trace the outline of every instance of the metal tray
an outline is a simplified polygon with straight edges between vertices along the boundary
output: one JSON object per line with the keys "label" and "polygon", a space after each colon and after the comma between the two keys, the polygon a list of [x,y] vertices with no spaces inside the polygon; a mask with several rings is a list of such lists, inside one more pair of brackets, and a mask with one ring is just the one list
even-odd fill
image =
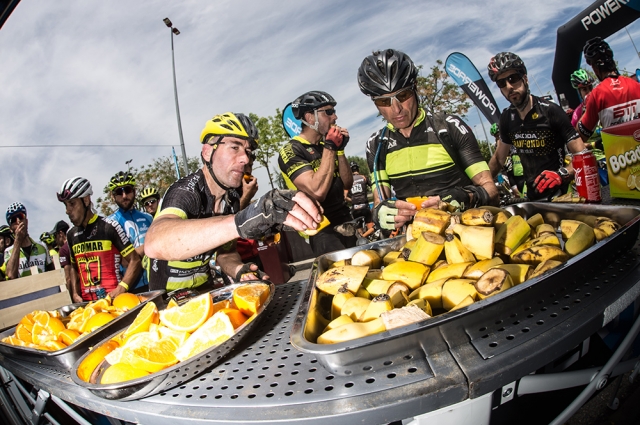
{"label": "metal tray", "polygon": [[[449,349],[451,345],[468,344],[474,337],[465,332],[467,326],[493,316],[498,316],[501,309],[508,304],[528,303],[533,292],[552,291],[571,275],[579,275],[587,265],[591,265],[619,250],[631,249],[637,239],[640,226],[640,209],[634,207],[540,203],[523,203],[506,207],[508,211],[528,218],[539,212],[543,215],[545,222],[557,226],[562,219],[580,219],[587,215],[607,216],[615,220],[623,226],[617,233],[592,247],[543,276],[529,280],[512,289],[475,303],[465,308],[436,316],[428,320],[367,337],[341,343],[328,345],[317,344],[313,342],[327,323],[331,297],[316,290],[315,285],[318,276],[328,269],[332,262],[352,257],[355,252],[364,249],[375,249],[384,252],[398,249],[404,244],[405,238],[401,237],[335,252],[318,257],[314,263],[291,333],[291,344],[300,350],[315,355],[328,370],[341,375],[348,375],[363,369],[359,366],[384,359],[384,364],[396,364],[402,361],[402,353],[421,348],[428,357]],[[482,354],[486,357],[492,354]]]}
{"label": "metal tray", "polygon": [[[268,283],[270,287],[270,294],[266,301],[261,307],[253,320],[246,322],[236,330],[234,336],[221,344],[209,348],[201,353],[175,365],[144,377],[116,384],[94,384],[83,381],[77,375],[77,368],[89,352],[76,361],[71,377],[75,383],[89,390],[96,395],[105,399],[126,401],[139,399],[165,391],[182,384],[205,372],[216,364],[240,342],[254,328],[273,299],[275,292],[275,285],[267,281],[259,281],[263,283]],[[231,298],[233,290],[238,287],[252,282],[245,281],[208,292],[213,296],[214,303],[220,301]],[[95,346],[98,347],[119,333],[115,332]],[[103,368],[107,362],[104,360],[97,368]]]}
{"label": "metal tray", "polygon": [[[71,370],[74,364],[86,351],[90,350],[92,346],[101,341],[108,335],[117,330],[118,331],[130,325],[136,317],[138,311],[149,301],[154,301],[162,303],[162,295],[166,292],[163,290],[142,293],[138,294],[142,302],[137,306],[97,329],[85,337],[78,340],[64,349],[55,351],[47,351],[7,344],[0,342],[0,355],[40,364],[48,366],[63,372],[67,372]],[[71,312],[89,303],[77,303],[61,307],[57,310],[63,317],[67,317]],[[0,339],[14,334],[17,327],[13,327],[0,333]]]}

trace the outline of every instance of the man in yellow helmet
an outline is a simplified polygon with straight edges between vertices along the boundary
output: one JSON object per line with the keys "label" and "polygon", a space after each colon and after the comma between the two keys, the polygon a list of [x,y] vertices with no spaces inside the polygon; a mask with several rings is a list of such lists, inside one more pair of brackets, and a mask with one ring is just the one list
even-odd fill
{"label": "man in yellow helmet", "polygon": [[322,218],[317,204],[303,193],[295,191],[272,190],[243,210],[239,211],[239,197],[236,189],[242,185],[245,167],[253,150],[257,148],[258,130],[246,115],[235,113],[225,113],[208,120],[201,135],[203,167],[173,184],[164,195],[162,205],[146,236],[145,251],[150,258],[150,290],[160,289],[203,288],[213,283],[209,261],[214,255],[223,272],[239,281],[266,277],[254,263],[243,264],[235,248],[236,238],[253,239],[278,232],[284,224],[298,230],[315,229]]}

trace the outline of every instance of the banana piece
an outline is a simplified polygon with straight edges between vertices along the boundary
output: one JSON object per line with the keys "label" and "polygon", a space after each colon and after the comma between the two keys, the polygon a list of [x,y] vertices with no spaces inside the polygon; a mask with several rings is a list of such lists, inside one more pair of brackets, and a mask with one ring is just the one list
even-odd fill
{"label": "banana piece", "polygon": [[360,287],[354,296],[368,299],[372,299],[372,297],[371,295],[365,288],[361,287]]}
{"label": "banana piece", "polygon": [[502,224],[506,223],[507,220],[512,216],[509,212],[500,212],[494,215],[493,227],[497,230],[501,227]]}
{"label": "banana piece", "polygon": [[574,256],[579,254],[595,244],[595,234],[593,229],[589,226],[587,224],[581,223],[576,229],[571,236],[565,243],[564,249],[569,255]]}
{"label": "banana piece", "polygon": [[474,303],[474,299],[473,297],[468,295],[462,301],[448,311],[454,311],[470,305]]}
{"label": "banana piece", "polygon": [[433,308],[442,309],[442,288],[444,284],[448,279],[444,278],[424,285],[415,290],[408,296],[411,301],[418,299],[423,299],[429,303]]}
{"label": "banana piece", "polygon": [[382,269],[369,269],[366,274],[365,279],[365,280],[370,279],[377,279],[381,278],[382,274]]}
{"label": "banana piece", "polygon": [[352,256],[351,261],[351,266],[366,266],[370,268],[376,269],[382,267],[382,260],[379,254],[374,250],[362,250],[357,252]]}
{"label": "banana piece", "polygon": [[418,238],[416,243],[407,260],[417,262],[430,266],[432,266],[437,260],[444,248],[445,239],[441,235],[429,232],[422,232]]}
{"label": "banana piece", "polygon": [[609,235],[598,227],[593,228],[593,229],[595,237],[598,242],[603,240],[610,236]]}
{"label": "banana piece", "polygon": [[510,273],[506,270],[498,268],[494,268],[482,275],[474,284],[477,294],[477,299],[483,299],[501,292],[512,287],[513,283]]}
{"label": "banana piece", "polygon": [[555,268],[563,264],[562,262],[554,260],[547,260],[543,262],[542,262],[534,269],[532,274],[531,274],[530,278],[533,278],[541,275],[546,272]]}
{"label": "banana piece", "polygon": [[503,264],[495,267],[494,268],[502,269],[508,272],[511,276],[513,285],[518,285],[525,281],[529,279],[533,269],[529,264]]}
{"label": "banana piece", "polygon": [[583,222],[575,220],[565,219],[566,220],[561,220],[560,224],[560,228],[563,240],[568,240],[578,227],[581,224],[583,224]]}
{"label": "banana piece", "polygon": [[507,220],[497,231],[495,237],[495,247],[496,251],[502,254],[509,255],[521,244],[528,238],[531,232],[531,228],[527,222],[520,216],[514,215]]}
{"label": "banana piece", "polygon": [[450,310],[462,301],[468,296],[470,296],[474,299],[476,298],[477,292],[474,286],[475,280],[471,279],[453,279],[446,281],[442,288],[442,307],[446,310]]}
{"label": "banana piece", "polygon": [[431,316],[417,306],[412,305],[400,308],[397,308],[391,311],[382,313],[381,317],[387,330],[397,328],[425,320],[431,317]]}
{"label": "banana piece", "polygon": [[385,255],[383,259],[383,265],[386,266],[395,262],[400,261],[406,261],[406,260],[403,255],[402,251],[391,251]]}
{"label": "banana piece", "polygon": [[460,220],[463,225],[472,226],[491,226],[493,222],[494,217],[492,212],[485,208],[473,208],[462,212],[460,216]]}
{"label": "banana piece", "polygon": [[383,269],[382,276],[383,280],[400,281],[408,285],[412,289],[418,288],[425,280],[429,274],[430,268],[424,264],[407,261],[403,262],[398,262],[391,264]]}
{"label": "banana piece", "polygon": [[452,231],[447,230],[445,233],[444,251],[445,251],[446,260],[448,264],[468,262],[475,262],[475,258],[473,254],[463,245],[459,238],[455,236]]}
{"label": "banana piece", "polygon": [[509,219],[512,215],[512,213],[507,210],[503,208],[487,205],[482,207],[483,209],[487,209],[488,210],[495,216],[500,213],[504,213]]}
{"label": "banana piece", "polygon": [[461,263],[448,264],[432,271],[428,276],[426,282],[428,283],[447,278],[461,278],[466,270],[473,263],[469,262]]}
{"label": "banana piece", "polygon": [[558,247],[542,245],[543,246],[535,246],[519,252],[512,257],[511,258],[514,263],[521,264],[537,265],[546,260],[555,260],[563,262],[567,261],[569,257],[567,253],[566,253]]}
{"label": "banana piece", "polygon": [[416,299],[411,301],[406,305],[411,306],[415,306],[419,308],[423,311],[429,316],[433,316],[432,309],[430,305],[427,300],[423,299]]}
{"label": "banana piece", "polygon": [[447,265],[449,263],[445,260],[439,260],[433,265],[432,270],[434,270]]}
{"label": "banana piece", "polygon": [[340,288],[345,284],[346,284],[349,291],[355,294],[363,281],[369,268],[365,266],[356,266],[347,265],[333,268],[328,270],[318,277],[316,283],[316,287],[321,291],[334,296]]}
{"label": "banana piece", "polygon": [[384,332],[386,328],[382,319],[378,318],[367,322],[348,323],[333,329],[320,335],[317,339],[317,344],[332,344],[344,342]]}
{"label": "banana piece", "polygon": [[608,217],[596,217],[595,224],[596,227],[599,226],[604,223],[612,223],[616,228],[617,231],[620,227],[620,225],[614,220]]}
{"label": "banana piece", "polygon": [[406,243],[405,244],[402,249],[402,255],[405,260],[407,260],[412,250],[417,242],[417,239],[414,238]]}
{"label": "banana piece", "polygon": [[418,211],[414,217],[414,220],[412,226],[412,234],[414,238],[418,238],[421,233],[426,231],[438,234],[442,234],[449,224],[450,220],[450,216],[449,212],[440,210],[435,208],[427,208]]}
{"label": "banana piece", "polygon": [[359,297],[354,297],[346,300],[341,310],[341,315],[348,315],[355,323],[360,318],[371,302],[371,300]]}
{"label": "banana piece", "polygon": [[359,318],[358,322],[367,322],[375,319],[379,317],[383,312],[392,310],[394,307],[391,301],[390,296],[385,293],[377,296],[373,298],[369,304],[366,309]]}
{"label": "banana piece", "polygon": [[595,226],[607,235],[607,237],[613,235],[616,231],[620,229],[621,226],[615,222],[610,220],[606,220],[608,221],[603,221],[597,222],[597,226]]}
{"label": "banana piece", "polygon": [[333,268],[342,267],[346,265],[350,265],[350,259],[344,259],[342,260],[341,260],[333,262],[329,268]]}
{"label": "banana piece", "polygon": [[331,321],[325,328],[322,332],[323,333],[348,323],[354,323],[354,321],[347,315],[342,315],[337,318]]}
{"label": "banana piece", "polygon": [[554,234],[555,236],[556,232],[556,229],[550,224],[545,223],[538,225],[535,229],[535,236],[536,238],[541,236],[546,233]]}
{"label": "banana piece", "polygon": [[408,295],[411,289],[405,284],[401,282],[395,282],[387,289],[387,294],[390,298],[394,308],[399,308],[405,306],[409,301]]}
{"label": "banana piece", "polygon": [[536,228],[539,225],[544,224],[544,220],[542,215],[540,213],[536,213],[531,217],[527,220],[527,222],[532,229]]}
{"label": "banana piece", "polygon": [[505,263],[503,261],[500,257],[495,257],[491,259],[483,260],[471,265],[464,273],[462,277],[472,279],[478,279],[485,273],[490,269],[494,267]]}
{"label": "banana piece", "polygon": [[547,233],[543,233],[542,235],[534,239],[530,239],[519,246],[511,255],[512,256],[525,249],[535,246],[545,245],[561,247],[560,239],[554,234]]}
{"label": "banana piece", "polygon": [[466,226],[458,224],[453,227],[453,232],[460,236],[460,239],[463,245],[479,260],[492,258],[494,251],[494,241],[495,231],[494,227]]}
{"label": "banana piece", "polygon": [[331,320],[335,319],[341,315],[341,311],[344,304],[347,300],[354,297],[354,294],[347,289],[345,283],[332,298],[331,311]]}
{"label": "banana piece", "polygon": [[364,288],[368,291],[371,296],[375,297],[379,295],[387,293],[387,291],[394,282],[395,281],[379,279],[374,279]]}

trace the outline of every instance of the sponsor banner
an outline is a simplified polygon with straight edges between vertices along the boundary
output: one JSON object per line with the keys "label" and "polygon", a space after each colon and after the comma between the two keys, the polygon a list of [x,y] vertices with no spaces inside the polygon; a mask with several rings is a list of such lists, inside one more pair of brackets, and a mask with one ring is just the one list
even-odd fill
{"label": "sponsor banner", "polygon": [[609,180],[610,192],[612,197],[625,198],[640,199],[640,120],[636,120],[609,127],[601,132],[607,164]]}
{"label": "sponsor banner", "polygon": [[293,114],[291,104],[288,104],[284,109],[282,115],[283,126],[288,135],[292,138],[300,134],[301,130],[301,121],[295,118]]}
{"label": "sponsor banner", "polygon": [[445,67],[447,73],[462,89],[479,109],[491,124],[496,124],[499,122],[500,112],[494,99],[484,79],[470,60],[463,54],[455,51],[446,58]]}

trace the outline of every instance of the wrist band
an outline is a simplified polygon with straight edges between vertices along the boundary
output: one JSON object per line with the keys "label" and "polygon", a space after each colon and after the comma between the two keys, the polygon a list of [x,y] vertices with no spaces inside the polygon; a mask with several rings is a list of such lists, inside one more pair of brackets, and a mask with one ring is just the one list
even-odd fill
{"label": "wrist band", "polygon": [[128,291],[129,289],[129,285],[126,283],[122,281],[117,284],[123,287]]}
{"label": "wrist band", "polygon": [[338,152],[337,150],[337,155],[340,156],[344,156],[344,150],[339,150]]}

